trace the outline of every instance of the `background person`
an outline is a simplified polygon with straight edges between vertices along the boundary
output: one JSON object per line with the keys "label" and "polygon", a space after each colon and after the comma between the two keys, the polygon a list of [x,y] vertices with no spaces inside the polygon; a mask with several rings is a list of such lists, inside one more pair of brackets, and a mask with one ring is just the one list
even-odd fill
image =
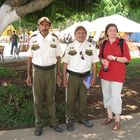
{"label": "background person", "polygon": [[10,54],[13,55],[13,50],[15,45],[16,50],[18,50],[18,42],[19,38],[15,31],[13,31],[13,33],[10,38],[11,44],[11,49]]}
{"label": "background person", "polygon": [[[83,81],[90,73],[90,71],[92,68],[93,78],[90,83],[92,87],[93,86],[95,82],[96,78],[96,64],[99,60],[96,50],[95,46],[91,43],[86,40],[87,33],[86,29],[82,26],[78,26],[75,30],[75,36],[76,40],[72,43],[71,43],[67,46],[63,60],[64,61],[63,68],[63,86],[67,88],[66,97],[66,120],[67,130],[69,131],[73,131],[74,129],[74,122],[75,116],[79,121],[79,122],[86,126],[87,127],[92,127],[93,125],[88,121],[87,102],[87,88],[86,90],[84,83],[83,85]],[[78,104],[77,112],[75,115],[75,107],[76,101]]]}
{"label": "background person", "polygon": [[28,32],[26,39],[27,47],[29,47],[30,39],[30,33]]}
{"label": "background person", "polygon": [[[128,47],[125,41],[123,43],[123,55],[122,53],[119,44],[120,39],[117,37],[118,29],[116,25],[114,24],[109,24],[106,26],[105,33],[105,34],[108,39],[105,45],[104,49],[103,50],[101,45],[99,55],[102,64],[99,74],[100,79],[101,77],[101,82],[103,97],[104,106],[107,110],[108,118],[102,123],[105,125],[107,125],[113,122],[113,112],[115,115],[115,122],[113,128],[113,130],[119,130],[120,128],[120,117],[122,110],[122,104],[121,93],[124,81],[125,81],[126,70],[126,66],[125,63],[130,61],[130,55]],[[109,61],[108,71],[104,71],[104,67],[106,63],[108,63]],[[103,52],[103,57],[102,55]]]}
{"label": "background person", "polygon": [[[42,134],[44,122],[43,111],[44,104],[46,104],[48,108],[48,113],[50,126],[57,132],[62,132],[63,130],[58,126],[58,122],[56,118],[55,98],[56,88],[56,72],[57,74],[57,82],[61,83],[60,82],[60,57],[62,53],[57,37],[50,33],[49,34],[49,30],[51,26],[51,22],[47,17],[43,17],[38,20],[38,28],[39,32],[31,37],[30,42],[30,47],[28,52],[28,56],[27,69],[28,70],[27,77],[27,83],[30,87],[33,83],[33,97],[34,97],[35,117],[35,124],[36,128],[34,132],[36,136],[40,136]],[[57,62],[57,70],[55,67]],[[33,82],[32,81],[32,75],[33,77]],[[33,66],[33,71],[32,68],[32,64]]]}

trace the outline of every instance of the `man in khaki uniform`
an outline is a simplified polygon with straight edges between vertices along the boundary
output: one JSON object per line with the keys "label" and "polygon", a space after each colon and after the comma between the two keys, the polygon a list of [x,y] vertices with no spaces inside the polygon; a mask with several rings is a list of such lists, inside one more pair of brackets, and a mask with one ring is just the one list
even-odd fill
{"label": "man in khaki uniform", "polygon": [[[92,70],[93,76],[93,77],[90,83],[90,86],[93,86],[95,82],[96,78],[96,64],[99,60],[96,50],[95,46],[87,41],[86,40],[87,33],[86,29],[82,26],[78,26],[75,30],[75,36],[76,40],[72,43],[71,43],[67,46],[63,60],[64,61],[63,68],[63,86],[67,88],[66,97],[66,114],[67,112],[66,120],[67,130],[69,131],[73,131],[74,129],[74,119],[77,114],[77,118],[79,121],[81,123],[87,127],[92,127],[93,125],[88,121],[87,116],[87,90],[84,84],[83,85],[83,80],[90,74],[90,70]],[[78,107],[76,115],[75,113],[75,107],[76,101],[78,102]]]}
{"label": "man in khaki uniform", "polygon": [[[30,42],[30,47],[28,52],[28,56],[27,69],[28,70],[27,77],[27,83],[30,87],[32,84],[33,88],[34,105],[35,109],[35,120],[36,118],[35,124],[36,128],[34,132],[36,136],[40,136],[42,134],[44,122],[43,121],[43,104],[47,104],[48,108],[49,122],[51,127],[57,132],[61,132],[63,131],[58,125],[58,123],[56,117],[55,101],[56,83],[56,74],[57,76],[57,82],[60,82],[60,57],[62,53],[61,49],[59,44],[60,44],[56,36],[48,32],[51,26],[51,22],[47,17],[43,17],[38,20],[38,32],[31,37]],[[57,69],[54,68],[57,67]],[[33,70],[32,68],[33,65]],[[33,83],[32,81],[33,78]]]}

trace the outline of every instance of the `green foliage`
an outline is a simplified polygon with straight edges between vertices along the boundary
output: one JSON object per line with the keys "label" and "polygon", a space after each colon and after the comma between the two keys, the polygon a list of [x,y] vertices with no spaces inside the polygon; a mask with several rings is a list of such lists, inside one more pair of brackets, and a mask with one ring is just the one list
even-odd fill
{"label": "green foliage", "polygon": [[139,66],[140,62],[140,58],[133,58],[129,64],[128,66],[127,64],[127,71],[126,76],[126,80],[128,80],[132,79],[136,77],[139,77],[140,73]]}
{"label": "green foliage", "polygon": [[0,75],[1,79],[3,77],[11,77],[16,75],[16,71],[12,69],[1,67],[0,68]]}
{"label": "green foliage", "polygon": [[4,0],[0,0],[0,6],[6,1]]}
{"label": "green foliage", "polygon": [[133,20],[140,23],[140,18],[137,17],[140,17],[140,9],[135,8],[134,10],[133,8],[129,14],[130,19],[134,19]]}
{"label": "green foliage", "polygon": [[[48,16],[51,20],[53,24],[53,28],[57,28],[60,30],[61,30],[71,25],[76,22],[84,21],[85,20],[92,21],[97,18],[102,17],[102,15],[106,16],[114,14],[119,14],[128,17],[133,20],[140,22],[140,19],[138,18],[140,15],[139,9],[140,3],[139,1],[135,0],[88,0],[60,0],[53,0],[53,3],[47,7],[41,10],[27,15],[19,21],[15,22],[14,25],[15,28],[20,28],[18,27],[24,28],[28,30],[36,30],[37,26],[36,27],[37,21],[41,16]],[[34,0],[26,0],[26,4],[27,3]],[[5,0],[1,1],[2,2]]]}
{"label": "green foliage", "polygon": [[115,14],[119,14],[125,16],[127,16],[129,11],[127,6],[125,2],[124,1],[124,4],[122,0],[117,1],[119,0],[113,0],[115,1],[109,0],[103,0],[104,5],[105,3],[103,10],[104,16],[112,15]]}
{"label": "green foliage", "polygon": [[[51,4],[47,7],[41,10],[27,15],[19,21],[18,21],[14,23],[14,27],[17,28],[22,27],[20,28],[25,28],[28,30],[36,30],[37,26],[36,25],[38,18],[40,18],[42,16],[47,16],[52,20],[54,28],[63,29],[73,24],[73,23],[85,20],[89,20],[90,21],[102,16],[102,15],[106,16],[114,14],[118,14],[129,17],[131,19],[135,21],[140,22],[140,20],[138,17],[140,16],[140,12],[139,8],[140,6],[140,2],[137,0],[90,0],[53,0],[53,3]],[[34,0],[25,0],[26,4]],[[1,0],[0,3],[1,6],[2,4],[5,0]]]}
{"label": "green foliage", "polygon": [[63,102],[64,103],[59,103],[56,105],[57,117],[59,120],[59,122],[64,123],[65,121],[65,116],[66,112],[65,107],[65,103]]}
{"label": "green foliage", "polygon": [[15,128],[19,128],[33,126],[34,122],[34,115],[33,102],[31,90],[27,88],[14,85],[8,85],[6,86],[1,86],[0,89],[0,124],[1,128],[11,129]]}
{"label": "green foliage", "polygon": [[[13,85],[9,85],[5,86],[1,86],[0,89],[0,127],[4,129],[12,129],[23,128],[27,127],[34,126],[35,119],[34,112],[34,108],[32,95],[32,91],[26,87]],[[65,118],[65,107],[64,102],[56,105],[57,115],[57,117],[60,122],[64,122]],[[48,117],[47,108],[44,104],[44,116],[45,124],[48,124]]]}

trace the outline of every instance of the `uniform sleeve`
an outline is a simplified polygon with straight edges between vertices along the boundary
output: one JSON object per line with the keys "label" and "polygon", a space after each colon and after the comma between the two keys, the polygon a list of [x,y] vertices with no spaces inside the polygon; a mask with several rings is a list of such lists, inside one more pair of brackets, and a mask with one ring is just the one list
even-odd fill
{"label": "uniform sleeve", "polygon": [[93,46],[93,52],[92,63],[98,62],[99,60],[98,54],[97,50],[95,46]]}
{"label": "uniform sleeve", "polygon": [[100,45],[99,50],[99,55],[98,53],[99,58],[102,58],[101,53],[102,55],[102,50]]}
{"label": "uniform sleeve", "polygon": [[31,48],[33,44],[33,39],[31,37],[29,44],[29,48],[27,52],[27,57],[32,57],[32,52]]}
{"label": "uniform sleeve", "polygon": [[68,47],[67,45],[64,53],[64,56],[62,60],[64,61],[62,62],[69,63],[69,53],[68,55],[69,49],[69,44]]}
{"label": "uniform sleeve", "polygon": [[127,58],[130,62],[131,59],[130,52],[128,46],[126,42],[124,42],[123,47],[123,56]]}
{"label": "uniform sleeve", "polygon": [[62,57],[63,54],[62,49],[61,43],[57,40],[57,47],[56,52],[56,56],[58,56]]}

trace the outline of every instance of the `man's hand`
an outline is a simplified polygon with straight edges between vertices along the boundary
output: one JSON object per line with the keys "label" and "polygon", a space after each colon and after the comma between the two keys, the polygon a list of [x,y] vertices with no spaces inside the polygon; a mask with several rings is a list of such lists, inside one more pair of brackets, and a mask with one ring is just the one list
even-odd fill
{"label": "man's hand", "polygon": [[60,87],[62,83],[62,79],[61,78],[60,73],[57,73],[57,85]]}
{"label": "man's hand", "polygon": [[32,80],[31,76],[27,76],[26,82],[28,86],[32,86]]}
{"label": "man's hand", "polygon": [[90,85],[91,83],[91,87],[93,87],[94,86],[96,82],[96,78],[94,78],[92,79]]}
{"label": "man's hand", "polygon": [[63,78],[63,87],[66,88],[67,88],[68,85],[67,78]]}

